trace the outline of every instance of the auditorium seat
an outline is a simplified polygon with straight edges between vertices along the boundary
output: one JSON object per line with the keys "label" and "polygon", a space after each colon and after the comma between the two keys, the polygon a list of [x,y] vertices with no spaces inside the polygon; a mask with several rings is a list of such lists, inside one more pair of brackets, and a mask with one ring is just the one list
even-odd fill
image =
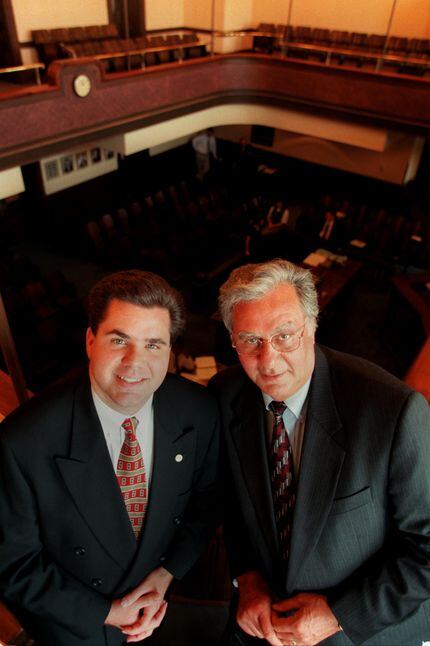
{"label": "auditorium seat", "polygon": [[[167,45],[165,38],[161,35],[158,35],[150,37],[150,47],[163,47]],[[157,51],[156,56],[157,62],[161,64],[170,62],[170,53],[168,49],[164,51]]]}
{"label": "auditorium seat", "polygon": [[129,216],[127,210],[123,207],[121,207],[117,209],[116,214],[116,220],[119,226],[119,228],[124,234],[129,232],[130,227]]}
{"label": "auditorium seat", "polygon": [[[168,34],[165,36],[167,45],[171,46],[176,45],[181,45],[181,36],[177,34]],[[170,59],[173,61],[179,61],[183,59],[183,50],[180,48],[176,49],[170,49]]]}
{"label": "auditorium seat", "polygon": [[[191,59],[201,57],[207,55],[206,46],[204,45],[197,45],[199,41],[198,35],[195,33],[188,33],[182,35],[181,43],[188,46],[184,50],[185,54],[185,58]],[[192,46],[195,42],[197,46]]]}

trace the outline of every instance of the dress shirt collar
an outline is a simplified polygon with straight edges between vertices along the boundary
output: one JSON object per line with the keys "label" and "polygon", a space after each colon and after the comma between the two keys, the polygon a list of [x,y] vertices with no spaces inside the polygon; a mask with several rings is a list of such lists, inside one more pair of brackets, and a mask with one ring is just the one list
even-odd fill
{"label": "dress shirt collar", "polygon": [[125,419],[134,416],[141,422],[151,413],[153,400],[153,393],[143,406],[135,413],[129,415],[116,411],[103,402],[92,387],[91,391],[95,407],[103,429],[120,428]]}
{"label": "dress shirt collar", "polygon": [[[297,419],[299,419],[307,397],[312,377],[310,377],[308,381],[295,393],[284,401],[286,405],[291,411]],[[270,411],[269,404],[274,401],[272,397],[266,393],[262,392],[264,403],[267,410]]]}

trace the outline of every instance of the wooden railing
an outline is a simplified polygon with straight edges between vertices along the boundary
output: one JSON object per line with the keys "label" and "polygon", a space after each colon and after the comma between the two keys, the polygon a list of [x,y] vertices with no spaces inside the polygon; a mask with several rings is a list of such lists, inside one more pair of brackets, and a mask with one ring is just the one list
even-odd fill
{"label": "wooden railing", "polygon": [[37,85],[40,85],[41,83],[40,71],[44,69],[45,65],[41,63],[33,63],[31,64],[23,65],[4,68],[0,68],[0,75],[10,74],[15,73],[20,73],[34,70]]}

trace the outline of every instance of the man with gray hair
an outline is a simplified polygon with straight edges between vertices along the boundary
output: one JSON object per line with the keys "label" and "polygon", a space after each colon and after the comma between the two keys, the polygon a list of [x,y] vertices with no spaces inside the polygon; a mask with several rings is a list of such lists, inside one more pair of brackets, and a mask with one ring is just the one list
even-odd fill
{"label": "man with gray hair", "polygon": [[225,535],[236,592],[232,620],[224,643],[234,646],[260,643],[262,639],[273,646],[309,646],[322,643],[332,646],[365,643],[370,646],[417,646],[430,638],[430,420],[428,404],[423,397],[383,370],[367,361],[315,345],[318,308],[316,290],[310,272],[281,259],[261,264],[251,264],[235,270],[220,290],[220,310],[241,363],[220,373],[211,381],[221,406],[227,463]]}

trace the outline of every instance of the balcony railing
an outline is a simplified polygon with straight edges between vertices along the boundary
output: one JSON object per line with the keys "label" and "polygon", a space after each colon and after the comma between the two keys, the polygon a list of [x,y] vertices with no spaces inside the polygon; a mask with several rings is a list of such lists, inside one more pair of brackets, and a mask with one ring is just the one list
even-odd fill
{"label": "balcony railing", "polygon": [[36,84],[41,86],[41,80],[40,71],[44,69],[45,65],[41,63],[33,63],[31,64],[23,65],[4,68],[0,68],[0,75],[14,74],[18,73],[27,72],[33,70],[35,74]]}

